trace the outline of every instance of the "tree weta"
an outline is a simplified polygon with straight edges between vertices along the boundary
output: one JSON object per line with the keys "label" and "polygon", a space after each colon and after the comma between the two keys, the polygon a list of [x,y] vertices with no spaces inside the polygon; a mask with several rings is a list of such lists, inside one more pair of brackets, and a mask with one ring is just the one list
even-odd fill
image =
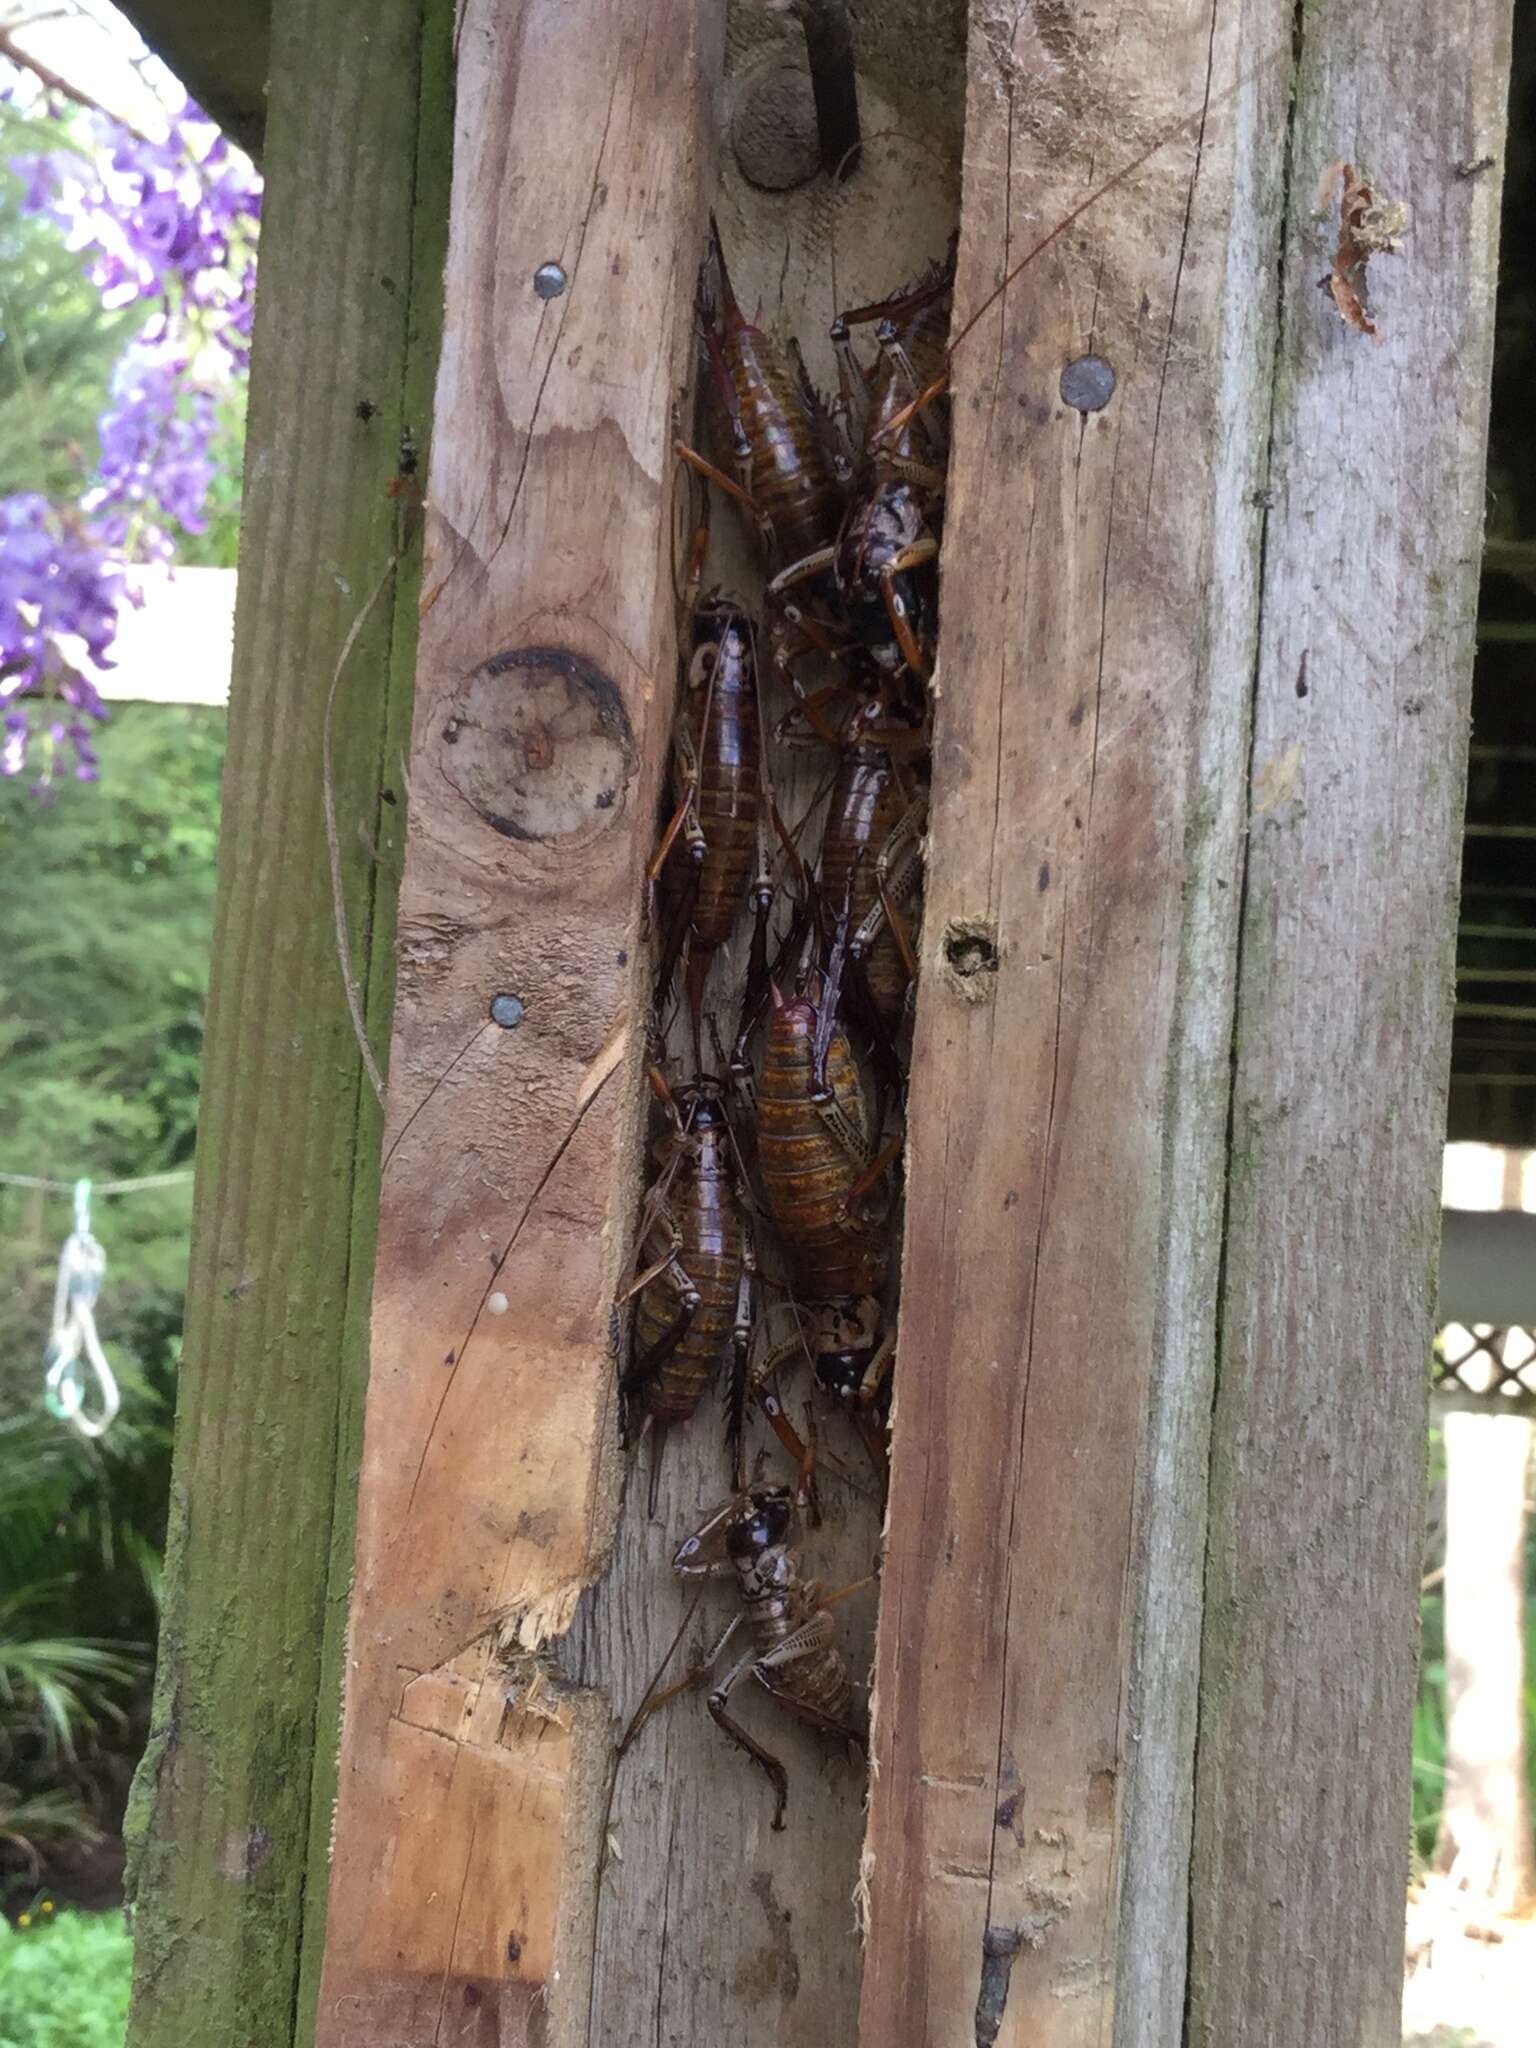
{"label": "tree weta", "polygon": [[[758,322],[748,321],[734,295],[717,223],[711,215],[709,257],[700,281],[698,308],[707,358],[706,399],[714,421],[714,440],[730,447],[735,477],[679,439],[675,452],[698,474],[730,495],[742,508],[757,539],[769,584],[764,620],[772,669],[793,689],[795,660],[811,649],[830,655],[840,652],[848,636],[838,617],[832,562],[845,507],[846,466],[836,457],[833,424],[807,373],[797,344],[780,345]],[[782,592],[804,584],[811,606],[781,602]]]}
{"label": "tree weta", "polygon": [[795,1521],[795,1501],[788,1488],[756,1485],[733,1495],[678,1547],[672,1568],[684,1579],[735,1572],[742,1607],[701,1665],[652,1706],[699,1682],[712,1669],[743,1622],[747,1624],[752,1646],[710,1691],[707,1708],[718,1726],[764,1771],[775,1792],[774,1830],[783,1830],[789,1781],[784,1764],[749,1734],[727,1709],[733,1689],[750,1674],[791,1715],[865,1750],[866,1736],[849,1720],[854,1688],[845,1660],[835,1644],[831,1605],[873,1582],[868,1577],[827,1596],[815,1581],[802,1580],[790,1543]]}
{"label": "tree weta", "polygon": [[[839,396],[834,409],[853,485],[835,545],[833,569],[841,610],[860,643],[885,672],[894,673],[904,664],[925,682],[932,673],[933,607],[920,572],[937,561],[948,451],[943,401],[929,390],[945,357],[955,278],[954,244],[946,259],[912,287],[887,301],[840,315],[831,329],[839,364]],[[860,367],[849,340],[850,326],[877,321],[878,362],[868,374]],[[855,449],[851,421],[862,401],[861,442]]]}
{"label": "tree weta", "polygon": [[[665,870],[677,881],[677,901],[663,948],[658,980],[664,995],[686,941],[690,946],[687,981],[696,1065],[701,1065],[700,1022],[705,984],[714,954],[730,939],[752,874],[763,875],[767,861],[761,814],[765,798],[754,625],[744,606],[717,595],[689,607],[690,650],[673,741],[675,809],[647,871],[648,892]],[[686,858],[676,857],[679,839]]]}
{"label": "tree weta", "polygon": [[744,1199],[744,1181],[720,1083],[705,1074],[672,1091],[658,1068],[650,1068],[651,1084],[668,1111],[672,1127],[657,1147],[660,1172],[645,1198],[636,1259],[651,1249],[660,1253],[636,1276],[623,1299],[637,1298],[631,1365],[620,1384],[629,1417],[641,1420],[627,1431],[633,1443],[652,1435],[648,1512],[655,1515],[661,1457],[668,1428],[693,1416],[729,1348],[731,1362],[728,1433],[735,1479],[740,1483],[746,1374],[753,1322],[752,1285],[755,1263]]}
{"label": "tree weta", "polygon": [[836,1013],[848,932],[844,914],[817,1003],[803,995],[785,999],[775,988],[757,1094],[759,1176],[810,1328],[769,1352],[752,1370],[747,1392],[762,1397],[774,1430],[798,1460],[804,1489],[813,1461],[770,1389],[773,1374],[795,1353],[809,1349],[818,1386],[849,1411],[877,1470],[884,1470],[883,1444],[869,1414],[882,1389],[894,1356],[895,1332],[885,1330],[880,1298],[890,1249],[885,1219],[866,1216],[862,1202],[900,1152],[901,1136],[874,1153],[860,1075]]}

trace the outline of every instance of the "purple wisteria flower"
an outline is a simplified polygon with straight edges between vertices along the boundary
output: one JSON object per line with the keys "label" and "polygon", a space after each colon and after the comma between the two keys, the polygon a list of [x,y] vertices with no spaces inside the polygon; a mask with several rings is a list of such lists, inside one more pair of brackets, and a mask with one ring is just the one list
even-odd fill
{"label": "purple wisteria flower", "polygon": [[[159,142],[134,135],[103,114],[87,122],[69,112],[70,146],[12,161],[24,187],[23,205],[58,222],[109,309],[141,301],[149,310],[145,324],[118,364],[100,424],[100,467],[76,510],[64,514],[31,493],[0,499],[0,773],[21,774],[34,750],[42,754],[41,785],[54,781],[67,746],[80,780],[98,775],[90,723],[108,715],[89,670],[105,671],[124,591],[124,564],[174,557],[174,531],[202,533],[214,466],[210,453],[219,390],[248,365],[261,202],[261,179],[190,99]],[[46,725],[35,729],[28,706],[45,709]]]}
{"label": "purple wisteria flower", "polygon": [[97,481],[81,501],[98,537],[131,559],[172,558],[176,543],[159,522],[167,516],[188,533],[205,531],[204,507],[215,469],[209,453],[217,405],[212,391],[189,381],[187,360],[173,350],[139,343],[129,347],[114,373],[111,402],[99,421],[101,458]]}
{"label": "purple wisteria flower", "polygon": [[38,494],[20,494],[0,500],[0,711],[5,732],[0,747],[0,770],[13,775],[24,771],[35,738],[24,699],[53,700],[54,712],[43,741],[42,783],[53,781],[65,742],[73,748],[76,777],[94,781],[99,771],[87,720],[104,721],[108,714],[96,684],[79,658],[99,672],[108,670],[122,592],[122,571],[87,533],[72,525]]}

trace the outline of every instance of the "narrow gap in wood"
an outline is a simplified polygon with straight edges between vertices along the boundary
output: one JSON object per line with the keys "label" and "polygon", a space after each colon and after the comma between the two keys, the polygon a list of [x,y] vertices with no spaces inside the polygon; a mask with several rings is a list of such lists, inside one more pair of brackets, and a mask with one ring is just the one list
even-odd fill
{"label": "narrow gap in wood", "polygon": [[[622,1763],[613,1793],[594,1934],[588,2041],[659,2039],[701,2043],[728,2039],[747,2048],[824,2048],[856,2037],[861,1961],[856,1905],[864,1831],[865,1774],[829,1736],[795,1722],[751,1680],[732,1694],[732,1712],[789,1770],[786,1829],[773,1832],[774,1797],[765,1779],[710,1721],[702,1691],[676,1698],[644,1726]],[[943,258],[956,219],[964,5],[865,9],[854,20],[864,150],[857,174],[836,186],[818,167],[804,39],[796,25],[752,4],[732,7],[716,215],[738,300],[774,337],[795,336],[821,391],[838,388],[829,328],[837,311],[887,299]],[[654,1522],[648,1513],[649,1444],[631,1453],[612,1565],[578,1610],[562,1659],[575,1682],[601,1690],[621,1730],[642,1698],[696,1596],[670,1569],[675,1547],[731,1489],[719,1387],[666,1442]],[[778,1378],[790,1419],[802,1437],[814,1403],[820,1526],[800,1526],[794,1547],[802,1571],[830,1588],[861,1578],[875,1567],[883,1529],[879,1489],[859,1433],[817,1393],[801,1359]],[[734,505],[715,491],[705,583],[761,602],[762,560]],[[770,753],[779,806],[793,831],[819,795],[823,811],[834,758],[829,748],[774,746]],[[832,1609],[837,1645],[855,1679],[855,1718],[866,1718],[876,1605],[873,1588]],[[746,972],[748,915],[712,969],[706,997],[729,1047]],[[711,1584],[665,1675],[678,1678],[739,1608],[733,1582]],[[752,1464],[766,1482],[795,1486],[795,1467],[759,1416],[749,1431]],[[666,1041],[670,1079],[689,1079],[695,1067],[685,1001]],[[766,1215],[754,1216],[761,1263],[778,1280],[784,1264]],[[782,1287],[768,1284],[759,1297],[775,1304],[760,1350],[789,1331]],[[770,687],[763,710],[770,731],[789,708],[789,697]],[[874,358],[873,324],[853,335],[861,360]],[[811,817],[804,854],[815,859],[821,818]],[[729,473],[730,451],[709,450]]]}

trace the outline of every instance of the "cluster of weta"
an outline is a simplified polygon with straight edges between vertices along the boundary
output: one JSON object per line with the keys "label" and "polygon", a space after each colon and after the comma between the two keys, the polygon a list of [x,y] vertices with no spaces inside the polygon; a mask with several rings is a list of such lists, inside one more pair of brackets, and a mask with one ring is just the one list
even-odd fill
{"label": "cluster of weta", "polygon": [[[760,610],[702,585],[707,516],[689,559],[670,811],[647,879],[658,946],[657,1053],[649,1072],[665,1121],[640,1222],[624,1397],[629,1441],[650,1437],[652,1514],[663,1439],[725,1376],[732,1496],[674,1555],[681,1574],[735,1571],[750,1647],[709,1696],[713,1717],[770,1776],[782,1824],[784,1769],[727,1712],[730,1690],[749,1672],[795,1716],[856,1742],[850,1675],[835,1642],[829,1595],[800,1578],[792,1548],[797,1507],[814,1507],[815,1404],[807,1403],[805,1436],[792,1423],[780,1385],[807,1362],[819,1395],[848,1414],[883,1487],[895,1325],[889,1309],[927,786],[938,566],[948,446],[944,366],[953,291],[953,252],[909,289],[834,322],[839,392],[829,402],[814,389],[799,351],[742,314],[715,224],[698,291],[708,453],[678,441],[681,460],[739,509],[760,560],[765,586]],[[771,773],[774,747],[814,748],[824,763],[817,796],[802,819],[781,816]],[[705,1001],[711,973],[751,905],[746,977],[723,1006],[735,1013],[729,1047]],[[753,1416],[764,1417],[798,1473],[795,1487],[747,1478]],[[672,1003],[685,1004],[693,1071],[667,1076],[662,1026]],[[873,328],[878,353],[862,363],[851,336]],[[770,727],[763,707],[769,691],[791,708]],[[705,1070],[706,1020],[719,1071]]]}

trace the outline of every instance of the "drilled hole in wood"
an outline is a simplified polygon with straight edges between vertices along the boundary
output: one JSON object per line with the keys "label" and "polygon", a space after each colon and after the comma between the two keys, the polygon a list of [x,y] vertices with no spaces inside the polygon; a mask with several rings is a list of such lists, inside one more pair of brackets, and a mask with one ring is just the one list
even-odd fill
{"label": "drilled hole in wood", "polygon": [[952,920],[945,929],[942,951],[947,980],[953,989],[968,1000],[983,1000],[990,994],[999,965],[999,956],[994,928],[986,921]]}

